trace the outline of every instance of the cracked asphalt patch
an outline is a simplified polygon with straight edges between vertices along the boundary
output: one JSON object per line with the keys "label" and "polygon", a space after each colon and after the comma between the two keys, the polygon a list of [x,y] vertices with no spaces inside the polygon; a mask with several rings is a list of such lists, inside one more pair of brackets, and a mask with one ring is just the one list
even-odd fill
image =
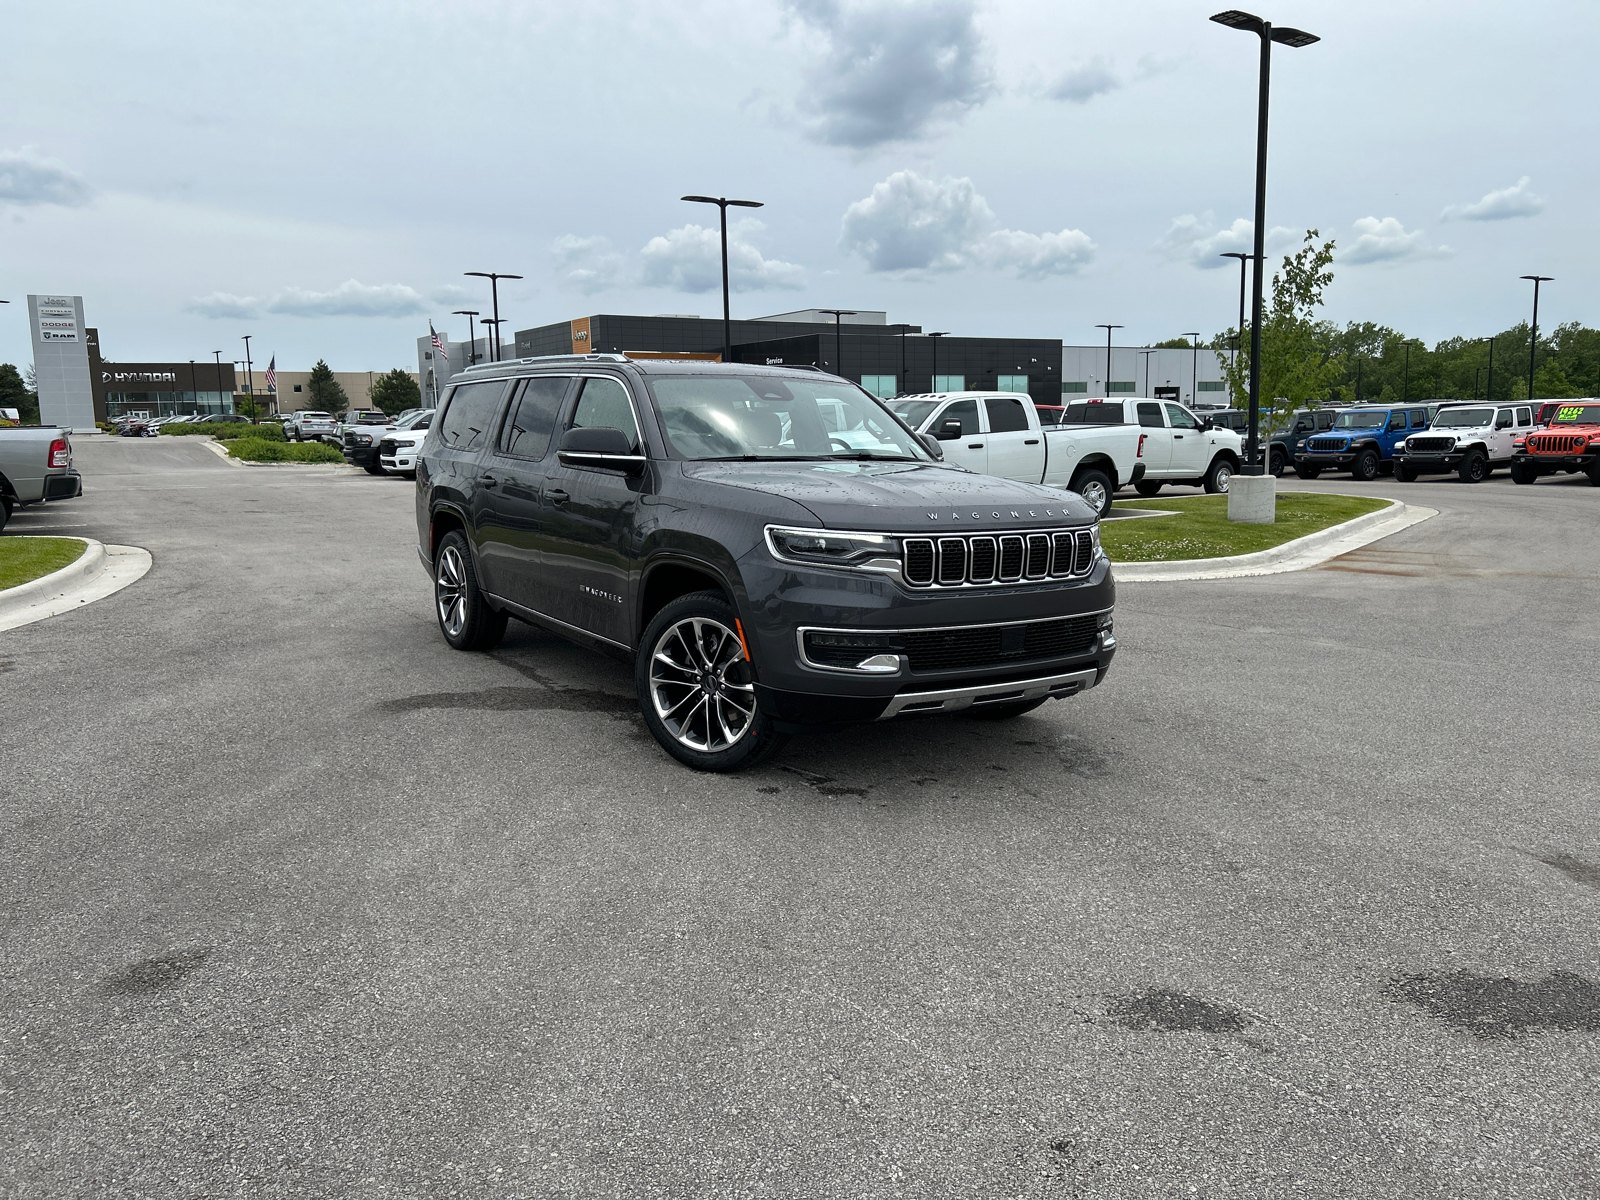
{"label": "cracked asphalt patch", "polygon": [[1235,1007],[1186,995],[1182,993],[1153,987],[1142,991],[1111,998],[1106,1007],[1106,1017],[1127,1030],[1158,1032],[1195,1032],[1229,1034],[1243,1033],[1251,1024],[1244,1013]]}

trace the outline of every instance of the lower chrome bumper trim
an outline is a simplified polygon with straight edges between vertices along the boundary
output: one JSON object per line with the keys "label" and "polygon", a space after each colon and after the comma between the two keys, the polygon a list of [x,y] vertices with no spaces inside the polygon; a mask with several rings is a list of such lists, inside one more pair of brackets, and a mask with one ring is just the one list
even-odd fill
{"label": "lower chrome bumper trim", "polygon": [[887,720],[903,713],[921,713],[952,712],[975,706],[1023,702],[1042,698],[1071,696],[1094,687],[1098,670],[1091,668],[1052,676],[987,685],[934,691],[901,693],[893,697],[878,719]]}

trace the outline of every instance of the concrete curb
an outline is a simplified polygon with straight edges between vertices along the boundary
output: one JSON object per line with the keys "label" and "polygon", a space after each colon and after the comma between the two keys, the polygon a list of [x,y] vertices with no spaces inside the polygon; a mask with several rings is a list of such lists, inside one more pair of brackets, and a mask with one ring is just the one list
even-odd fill
{"label": "concrete curb", "polygon": [[1147,562],[1113,563],[1113,576],[1119,583],[1222,579],[1267,575],[1308,569],[1438,515],[1436,510],[1408,505],[1393,499],[1387,507],[1258,553],[1172,562]]}
{"label": "concrete curb", "polygon": [[148,551],[138,547],[108,546],[92,539],[73,539],[85,542],[85,551],[77,560],[56,572],[0,592],[0,632],[45,619],[109,596],[142,578],[151,568],[153,561]]}

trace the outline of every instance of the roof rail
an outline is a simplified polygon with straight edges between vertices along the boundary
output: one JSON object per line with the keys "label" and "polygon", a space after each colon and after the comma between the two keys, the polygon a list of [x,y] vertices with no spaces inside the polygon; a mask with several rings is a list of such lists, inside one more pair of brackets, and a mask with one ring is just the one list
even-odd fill
{"label": "roof rail", "polygon": [[489,372],[509,366],[549,362],[581,362],[588,361],[625,362],[629,361],[624,354],[607,352],[605,353],[571,354],[562,354],[526,357],[515,359],[475,364],[466,368],[457,374],[480,373]]}

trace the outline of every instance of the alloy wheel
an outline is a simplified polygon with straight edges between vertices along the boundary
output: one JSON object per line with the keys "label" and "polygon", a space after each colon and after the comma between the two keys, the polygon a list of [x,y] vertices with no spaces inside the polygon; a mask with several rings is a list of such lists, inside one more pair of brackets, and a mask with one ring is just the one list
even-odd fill
{"label": "alloy wheel", "polygon": [[666,628],[651,651],[649,690],[655,713],[669,734],[684,747],[703,753],[723,752],[738,743],[749,731],[755,716],[756,702],[741,641],[736,632],[715,619],[690,616]]}
{"label": "alloy wheel", "polygon": [[465,567],[459,550],[451,544],[441,552],[438,562],[435,586],[437,607],[441,626],[449,637],[459,637],[466,623],[467,611],[465,588]]}
{"label": "alloy wheel", "polygon": [[1107,488],[1097,479],[1090,479],[1084,483],[1080,494],[1087,503],[1094,509],[1097,514],[1103,513],[1107,507]]}

